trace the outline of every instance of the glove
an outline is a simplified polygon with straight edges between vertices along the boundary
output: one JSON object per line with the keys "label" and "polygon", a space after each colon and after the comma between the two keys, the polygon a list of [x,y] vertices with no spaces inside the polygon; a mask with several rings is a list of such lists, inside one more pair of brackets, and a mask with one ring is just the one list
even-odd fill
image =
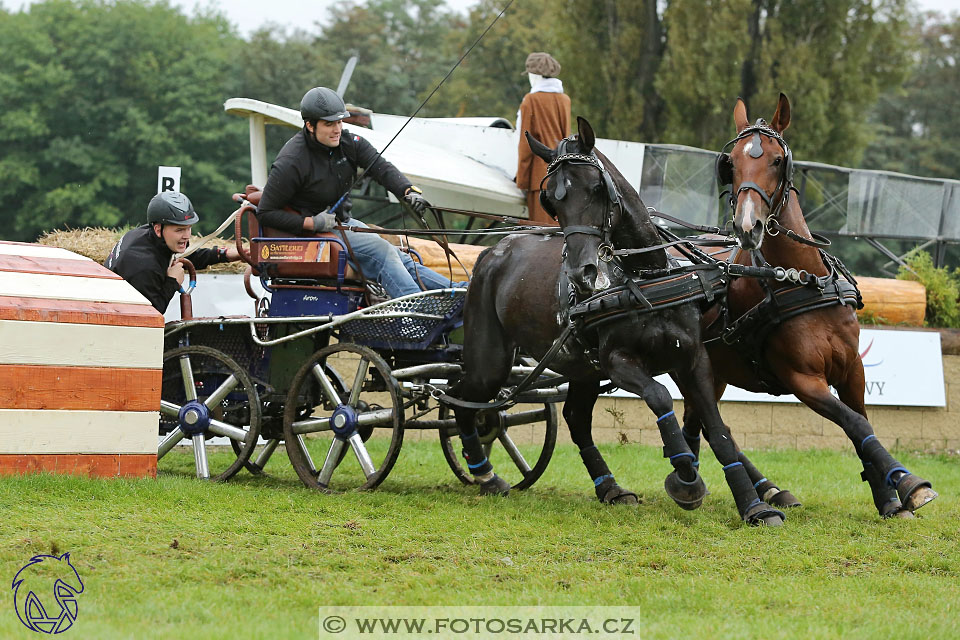
{"label": "glove", "polygon": [[322,212],[312,216],[314,226],[314,230],[316,233],[329,231],[337,225],[337,219],[335,215],[327,212]]}
{"label": "glove", "polygon": [[338,222],[345,222],[351,219],[351,215],[350,214],[352,210],[352,201],[348,196],[335,211],[335,215]]}
{"label": "glove", "polygon": [[422,214],[425,209],[431,206],[429,202],[423,197],[420,189],[412,185],[404,196],[404,200],[418,215]]}

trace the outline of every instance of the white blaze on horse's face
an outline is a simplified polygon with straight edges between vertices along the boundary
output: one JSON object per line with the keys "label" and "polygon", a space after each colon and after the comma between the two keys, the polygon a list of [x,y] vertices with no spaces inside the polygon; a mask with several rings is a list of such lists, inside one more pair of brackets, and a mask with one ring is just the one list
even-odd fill
{"label": "white blaze on horse's face", "polygon": [[[739,222],[741,234],[739,234],[741,238],[749,238],[759,222],[761,222],[757,214],[757,208],[751,193],[746,191],[738,201],[736,217]],[[761,234],[757,240],[755,249],[759,249],[763,241],[764,234]],[[740,245],[743,246],[742,240]]]}

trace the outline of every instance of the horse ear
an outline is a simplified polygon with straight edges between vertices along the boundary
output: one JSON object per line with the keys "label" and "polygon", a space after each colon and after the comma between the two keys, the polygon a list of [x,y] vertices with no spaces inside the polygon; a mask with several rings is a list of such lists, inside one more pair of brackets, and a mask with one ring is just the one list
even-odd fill
{"label": "horse ear", "polygon": [[593,149],[595,145],[595,134],[593,128],[585,118],[578,116],[577,118],[578,130],[578,138],[580,142],[581,149],[585,154],[589,154]]}
{"label": "horse ear", "polygon": [[742,99],[738,97],[734,110],[734,118],[736,129],[738,134],[745,129],[749,125],[749,121],[747,115],[746,105]]}
{"label": "horse ear", "polygon": [[785,94],[781,92],[779,98],[777,107],[772,119],[771,124],[774,130],[780,133],[787,129],[790,123],[790,117],[791,113],[789,100]]}
{"label": "horse ear", "polygon": [[555,150],[551,149],[543,144],[533,136],[531,135],[529,131],[525,131],[524,134],[532,152],[537,156],[549,164],[556,158],[557,154]]}

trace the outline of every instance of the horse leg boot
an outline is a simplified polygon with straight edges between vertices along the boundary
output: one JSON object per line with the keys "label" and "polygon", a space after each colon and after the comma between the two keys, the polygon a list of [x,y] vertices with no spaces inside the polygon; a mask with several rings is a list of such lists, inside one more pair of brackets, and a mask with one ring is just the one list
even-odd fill
{"label": "horse leg boot", "polygon": [[689,510],[698,508],[708,492],[695,464],[697,458],[685,441],[673,409],[673,401],[668,390],[645,371],[643,364],[635,354],[626,349],[614,348],[604,355],[604,367],[614,384],[641,397],[657,418],[657,423],[664,446],[664,455],[675,468],[665,479],[665,491],[682,508]]}
{"label": "horse leg boot", "polygon": [[885,485],[895,490],[902,504],[902,509],[912,513],[939,496],[932,488],[931,483],[913,474],[892,457],[880,443],[872,432],[861,441],[859,449],[863,460],[871,463],[877,475],[882,476]]}
{"label": "horse leg boot", "polygon": [[619,486],[592,439],[592,413],[599,391],[599,379],[587,381],[571,381],[563,410],[563,415],[570,431],[572,440],[580,448],[580,456],[594,484],[597,497],[603,504],[619,504],[636,505],[640,501],[636,494]]}
{"label": "horse leg boot", "polygon": [[[787,490],[783,490],[766,478],[762,472],[756,467],[738,447],[738,459],[744,466],[760,499],[776,507],[790,507],[801,506],[800,502]],[[705,434],[700,417],[693,404],[684,399],[684,411],[682,433],[687,444],[696,457],[695,465],[699,465],[699,457],[701,433]],[[677,375],[673,376],[686,399],[687,393]],[[725,385],[716,388],[716,397],[722,395]]]}
{"label": "horse leg boot", "polygon": [[[878,486],[886,486],[896,490],[903,509],[913,513],[939,495],[932,488],[931,483],[918,476],[912,474],[885,449],[875,435],[866,417],[832,395],[823,380],[815,380],[804,386],[805,380],[801,379],[789,385],[797,397],[819,414],[838,424],[853,443],[858,455],[865,464],[865,474],[868,478],[875,474],[879,475]],[[873,467],[867,471],[867,462]],[[875,504],[878,499],[875,493]]]}
{"label": "horse leg boot", "polygon": [[[509,377],[515,355],[515,348],[511,346],[495,313],[496,304],[490,303],[491,290],[488,282],[479,277],[477,287],[470,287],[464,309],[464,321],[463,376],[457,385],[456,395],[464,400],[472,402],[485,402],[495,397],[498,391]],[[496,475],[480,441],[477,429],[478,410],[459,408],[455,411],[457,426],[459,431],[468,468],[483,495],[507,495],[511,487],[509,483]],[[481,420],[484,414],[478,413]]]}
{"label": "horse leg boot", "polygon": [[[766,478],[763,474],[737,446],[738,461],[742,463],[748,475],[759,498],[772,506],[780,508],[802,506],[789,490],[783,490]],[[700,436],[692,437],[692,432],[701,430],[700,419],[695,417],[696,428],[691,428],[693,423],[689,419],[690,412],[685,412],[685,423],[682,430],[685,440],[695,453],[699,453]]]}
{"label": "horse leg boot", "polygon": [[493,472],[493,467],[486,455],[480,442],[478,432],[475,425],[469,433],[461,433],[461,439],[463,446],[463,453],[470,471],[479,487],[481,495],[498,495],[505,496],[509,494],[511,485]]}
{"label": "horse leg boot", "polygon": [[704,432],[708,437],[708,441],[718,461],[722,464],[726,481],[733,495],[739,513],[743,521],[750,525],[780,526],[785,519],[785,514],[766,502],[759,496],[745,464],[741,460],[742,455],[727,428],[720,420],[717,412],[717,426]]}
{"label": "horse leg boot", "polygon": [[738,447],[738,461],[742,463],[748,475],[759,498],[772,506],[781,508],[802,506],[795,496],[788,490],[781,489],[775,484],[766,478]]}
{"label": "horse leg boot", "polygon": [[882,475],[872,463],[862,460],[864,470],[861,474],[861,479],[869,484],[875,505],[881,517],[885,519],[891,517],[910,518],[914,517],[912,512],[904,509],[895,489],[886,484]]}
{"label": "horse leg boot", "polygon": [[675,416],[674,411],[670,410],[657,418],[657,424],[664,444],[663,451],[664,457],[668,458],[675,469],[665,478],[665,490],[680,507],[687,510],[693,510],[702,505],[703,500],[708,493],[704,482],[698,471],[699,462],[685,440]]}
{"label": "horse leg boot", "polygon": [[688,395],[684,398],[692,404],[703,428],[703,432],[718,461],[723,465],[725,477],[733,495],[741,518],[750,525],[766,524],[772,526],[779,526],[785,519],[785,515],[762,500],[758,494],[743,462],[739,459],[742,454],[720,416],[714,394],[709,391],[711,377],[710,364],[705,351],[701,351],[690,370],[686,372],[678,372],[678,376],[684,378],[684,386]]}

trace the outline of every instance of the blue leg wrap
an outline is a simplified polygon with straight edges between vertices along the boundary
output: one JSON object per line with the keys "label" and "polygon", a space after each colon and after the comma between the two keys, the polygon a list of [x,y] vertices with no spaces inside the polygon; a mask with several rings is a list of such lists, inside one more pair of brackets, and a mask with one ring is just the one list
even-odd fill
{"label": "blue leg wrap", "polygon": [[732,463],[731,463],[722,467],[723,471],[727,471],[734,468],[738,466],[743,466],[741,461],[737,461]]}
{"label": "blue leg wrap", "polygon": [[596,487],[606,480],[609,479],[613,480],[614,476],[611,474],[607,474],[593,479],[595,486]]}
{"label": "blue leg wrap", "polygon": [[[901,466],[897,466],[888,471],[884,479],[884,483],[889,486],[896,488],[896,486],[903,477],[911,473],[905,468]],[[897,483],[892,483],[891,476],[898,471],[903,472],[904,475],[899,478]]]}
{"label": "blue leg wrap", "polygon": [[759,485],[763,483],[763,482],[767,482],[767,479],[764,477],[762,478],[754,484],[754,487],[755,489],[759,487]]}
{"label": "blue leg wrap", "polygon": [[484,466],[484,465],[488,464],[488,462],[487,458],[484,458],[481,462],[474,464],[468,464],[468,468],[472,471],[479,468]]}
{"label": "blue leg wrap", "polygon": [[657,419],[657,423],[658,423],[667,418],[675,415],[675,412],[672,410]]}

